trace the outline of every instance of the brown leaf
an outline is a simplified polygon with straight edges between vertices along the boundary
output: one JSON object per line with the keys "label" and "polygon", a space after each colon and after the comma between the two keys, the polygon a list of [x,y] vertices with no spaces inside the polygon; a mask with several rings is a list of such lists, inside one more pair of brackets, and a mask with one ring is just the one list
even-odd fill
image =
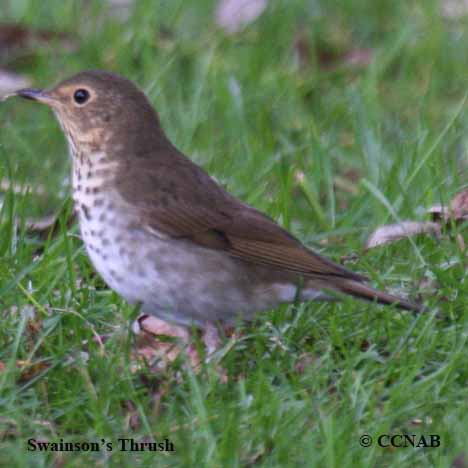
{"label": "brown leaf", "polygon": [[164,336],[183,339],[181,341],[188,342],[189,340],[189,334],[186,328],[180,326],[172,325],[154,316],[145,314],[137,318],[132,327],[135,334],[138,334],[142,332],[146,332],[156,336]]}
{"label": "brown leaf", "polygon": [[33,186],[27,184],[23,185],[14,182],[8,181],[10,180],[4,178],[0,180],[0,190],[7,192],[11,190],[14,193],[19,195],[32,194],[41,196],[46,193],[45,187],[41,185]]}
{"label": "brown leaf", "polygon": [[[186,328],[172,325],[153,316],[147,315],[142,315],[132,324],[132,329],[136,335],[136,352],[134,355],[135,360],[143,359],[154,371],[163,371],[173,362],[178,358],[185,346],[191,364],[195,369],[200,363],[200,359],[197,352],[192,346],[188,346],[190,340],[190,336]],[[134,369],[139,369],[138,363]]]}
{"label": "brown leaf", "polygon": [[129,18],[131,13],[132,8],[135,0],[108,0],[109,8],[110,12],[121,19],[125,20]]}
{"label": "brown leaf", "polygon": [[211,323],[207,323],[204,328],[202,338],[206,348],[207,355],[211,355],[219,348],[221,344],[221,340],[217,329],[215,325]]}
{"label": "brown leaf", "polygon": [[313,44],[307,31],[301,30],[296,33],[293,42],[292,47],[296,61],[300,69],[305,69],[315,63],[319,69],[326,71],[336,71],[342,67],[363,68],[369,66],[374,57],[374,50],[370,48],[360,47],[352,47],[352,44],[343,42],[342,44],[336,45],[332,43],[321,42]]}
{"label": "brown leaf", "polygon": [[460,454],[456,456],[452,463],[452,467],[455,468],[468,468],[468,457],[466,452],[461,452]]}
{"label": "brown leaf", "polygon": [[308,37],[305,32],[299,32],[294,39],[293,46],[293,50],[297,60],[297,63],[300,69],[306,68],[311,65],[312,59],[312,48]]}
{"label": "brown leaf", "polygon": [[341,190],[353,196],[357,196],[359,193],[359,188],[357,184],[354,183],[349,179],[338,175],[333,178],[334,185],[337,189]]}
{"label": "brown leaf", "polygon": [[[33,233],[37,233],[43,240],[50,236],[55,236],[60,230],[60,224],[59,215],[55,214],[53,215],[49,215],[42,218],[26,218],[25,222],[25,226],[27,231]],[[75,223],[76,219],[76,214],[72,213],[67,220],[66,225],[68,229]],[[16,222],[18,226],[20,223],[17,219]]]}
{"label": "brown leaf", "polygon": [[343,64],[354,67],[361,67],[363,68],[369,66],[373,59],[374,55],[374,50],[367,48],[355,48],[350,50],[342,56],[341,60]]}
{"label": "brown leaf", "polygon": [[348,263],[356,263],[358,262],[360,258],[358,254],[354,252],[351,253],[340,257],[340,264],[342,264],[344,265]]}
{"label": "brown leaf", "polygon": [[127,400],[123,403],[126,410],[125,426],[125,430],[128,431],[128,429],[135,430],[141,426],[141,422],[139,414],[135,404],[131,400]]}
{"label": "brown leaf", "polygon": [[452,219],[456,222],[468,220],[468,189],[467,189],[456,194],[448,206],[437,205],[433,205],[427,212],[431,214],[434,221],[443,221],[448,224]]}
{"label": "brown leaf", "polygon": [[451,214],[455,220],[468,220],[468,189],[458,193],[453,199],[450,206],[451,210]]}
{"label": "brown leaf", "polygon": [[[184,350],[188,358],[188,363],[195,372],[199,371],[201,367],[202,358],[193,342],[189,332],[185,327],[178,326],[170,324],[162,320],[150,315],[142,315],[132,324],[132,329],[136,335],[136,349],[134,355],[135,363],[134,370],[139,370],[139,366],[138,361],[142,359],[154,372],[161,372],[167,369],[180,355]],[[202,332],[202,340],[205,346],[205,352],[207,361],[219,347],[221,342],[219,336],[217,328],[211,324],[206,324]],[[217,366],[219,377],[222,382],[227,382],[227,375],[223,367]]]}
{"label": "brown leaf", "polygon": [[307,368],[311,367],[316,361],[317,363],[317,356],[313,355],[309,353],[304,353],[299,356],[299,357],[297,361],[294,366],[294,370],[299,374],[304,374]]}
{"label": "brown leaf", "polygon": [[19,379],[19,382],[22,383],[28,382],[43,372],[51,366],[48,362],[42,361],[32,362],[28,360],[19,360],[16,362],[16,366],[21,372]]}
{"label": "brown leaf", "polygon": [[365,250],[367,250],[382,245],[395,242],[399,240],[420,234],[432,234],[438,236],[440,235],[440,228],[439,224],[432,222],[403,221],[403,222],[397,224],[385,225],[378,228],[369,236],[365,244]]}
{"label": "brown leaf", "polygon": [[441,0],[441,11],[443,16],[450,19],[457,19],[468,15],[468,0]]}
{"label": "brown leaf", "polygon": [[17,421],[11,418],[0,416],[0,440],[4,440],[5,438],[12,437],[20,437],[20,432],[18,429],[18,425]]}
{"label": "brown leaf", "polygon": [[33,29],[24,25],[7,23],[0,23],[0,59],[4,62],[32,53],[37,46],[42,46],[51,44],[55,45],[59,44],[62,48],[68,51],[72,51],[76,49],[76,43],[70,35],[66,33],[42,29]]}
{"label": "brown leaf", "polygon": [[457,234],[456,236],[456,240],[458,247],[461,252],[465,252],[466,248],[466,244],[464,239],[462,235],[461,234]]}
{"label": "brown leaf", "polygon": [[268,0],[220,0],[215,12],[215,20],[218,26],[225,30],[228,34],[233,34],[242,30],[246,26],[256,20],[264,11],[268,5]]}
{"label": "brown leaf", "polygon": [[31,85],[31,81],[28,77],[9,71],[0,68],[0,101],[4,99],[14,92],[21,88],[27,87]]}

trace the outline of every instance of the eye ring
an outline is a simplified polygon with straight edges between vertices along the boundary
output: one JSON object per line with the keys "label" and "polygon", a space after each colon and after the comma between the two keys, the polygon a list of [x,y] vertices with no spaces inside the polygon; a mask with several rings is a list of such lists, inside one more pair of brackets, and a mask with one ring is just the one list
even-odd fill
{"label": "eye ring", "polygon": [[90,96],[89,92],[86,89],[80,88],[74,92],[73,97],[74,101],[79,105],[82,105],[87,102]]}

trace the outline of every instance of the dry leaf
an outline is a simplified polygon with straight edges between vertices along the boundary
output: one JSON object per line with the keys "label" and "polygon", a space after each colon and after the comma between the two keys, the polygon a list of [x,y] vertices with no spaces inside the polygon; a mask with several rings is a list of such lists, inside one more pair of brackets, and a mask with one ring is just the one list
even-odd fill
{"label": "dry leaf", "polygon": [[19,379],[19,383],[24,383],[29,381],[34,378],[38,375],[42,373],[50,367],[49,363],[44,361],[32,362],[28,360],[19,360],[16,362],[16,366],[21,372]]}
{"label": "dry leaf", "polygon": [[341,61],[344,64],[354,67],[367,67],[372,62],[374,55],[374,50],[367,48],[355,48],[350,50],[342,56]]}
{"label": "dry leaf", "polygon": [[[200,357],[193,346],[189,346],[190,336],[186,328],[168,324],[168,323],[153,316],[147,315],[142,315],[132,324],[132,329],[136,336],[136,352],[134,356],[137,360],[142,359],[155,371],[162,371],[166,369],[170,363],[174,362],[179,356],[183,349],[186,348],[190,363],[194,369],[198,367],[200,363]],[[167,338],[176,338],[176,341],[167,341]],[[137,363],[135,370],[139,368]]]}
{"label": "dry leaf", "polygon": [[468,468],[468,460],[467,453],[463,452],[456,456],[452,463],[452,467],[455,468]]}
{"label": "dry leaf", "polygon": [[334,184],[334,185],[337,189],[341,190],[353,196],[357,196],[359,193],[359,186],[354,183],[350,181],[350,179],[336,175],[333,180]]}
{"label": "dry leaf", "polygon": [[365,250],[371,249],[381,245],[394,242],[408,237],[420,234],[433,234],[439,237],[441,228],[438,223],[431,222],[404,221],[397,224],[385,225],[375,230],[368,238],[365,245]]}
{"label": "dry leaf", "polygon": [[417,426],[421,426],[423,423],[423,419],[419,418],[413,418],[410,423],[412,424],[410,425]]}
{"label": "dry leaf", "polygon": [[451,202],[449,206],[433,205],[427,212],[431,214],[434,221],[443,221],[447,223],[452,219],[455,221],[463,221],[468,220],[468,190],[465,190],[455,195]]}
{"label": "dry leaf", "polygon": [[441,0],[441,7],[442,15],[447,18],[456,19],[468,15],[468,0]]}
{"label": "dry leaf", "polygon": [[189,339],[189,334],[186,328],[180,326],[172,325],[154,316],[145,314],[137,318],[137,320],[132,324],[132,329],[135,334],[146,332],[158,336],[164,336],[183,339],[181,340],[188,343]]}
{"label": "dry leaf", "polygon": [[344,265],[348,263],[356,263],[358,262],[360,258],[358,254],[354,252],[340,257],[340,264]]}
{"label": "dry leaf", "polygon": [[27,230],[33,232],[39,232],[48,231],[53,229],[57,221],[57,215],[49,215],[41,218],[27,218],[25,221],[25,225]]}
{"label": "dry leaf", "polygon": [[215,16],[215,20],[218,26],[224,29],[228,33],[232,34],[241,30],[246,26],[254,21],[261,15],[268,5],[268,0],[221,0],[216,9]]}
{"label": "dry leaf", "polygon": [[5,99],[9,95],[17,90],[31,85],[31,81],[28,77],[12,72],[0,68],[0,100]]}
{"label": "dry leaf", "polygon": [[299,374],[304,374],[307,368],[311,367],[316,361],[317,363],[317,357],[312,354],[308,353],[304,353],[299,356],[299,357],[294,366],[294,370]]}
{"label": "dry leaf", "polygon": [[134,0],[108,0],[109,7],[109,11],[112,15],[117,17],[122,20],[126,20],[130,17],[132,8],[133,8]]}
{"label": "dry leaf", "polygon": [[374,50],[370,48],[356,47],[341,51],[332,45],[328,45],[324,43],[313,46],[309,37],[305,31],[300,31],[295,35],[292,47],[300,70],[308,67],[315,62],[319,68],[326,71],[334,71],[343,66],[350,67],[361,68],[369,66],[374,57]]}
{"label": "dry leaf", "polygon": [[456,220],[468,220],[468,189],[458,193],[453,199],[451,203],[451,209],[453,216]]}
{"label": "dry leaf", "polygon": [[0,441],[10,437],[19,437],[20,433],[18,429],[18,423],[14,419],[0,416]]}
{"label": "dry leaf", "polygon": [[312,60],[312,48],[308,37],[305,32],[300,32],[295,36],[293,44],[293,49],[299,68],[302,69],[307,68],[311,64]]}
{"label": "dry leaf", "polygon": [[202,338],[206,348],[206,352],[208,356],[212,354],[219,348],[221,344],[221,340],[217,329],[215,325],[210,323],[207,323],[204,328]]}
{"label": "dry leaf", "polygon": [[11,190],[14,194],[24,195],[28,193],[41,196],[45,194],[46,192],[45,188],[41,185],[33,186],[27,184],[25,185],[21,185],[17,183],[9,181],[9,180],[4,178],[0,180],[0,190],[7,192],[7,191]]}
{"label": "dry leaf", "polygon": [[317,60],[322,69],[330,71],[334,71],[342,66],[357,67],[361,68],[369,65],[373,58],[373,50],[365,48],[355,48],[341,54],[332,52],[328,50],[322,50],[317,53]]}
{"label": "dry leaf", "polygon": [[141,422],[139,414],[135,404],[129,400],[124,401],[124,406],[126,411],[125,426],[125,430],[128,431],[128,429],[135,430],[141,426]]}
{"label": "dry leaf", "polygon": [[[188,358],[189,366],[196,372],[200,371],[202,359],[196,347],[192,342],[190,334],[186,328],[169,324],[166,322],[153,316],[146,315],[142,315],[132,324],[132,329],[136,335],[136,349],[134,354],[135,362],[134,370],[139,370],[138,360],[143,359],[150,367],[153,371],[158,372],[166,370],[168,366],[178,358],[183,350],[184,350]],[[221,342],[219,336],[217,328],[211,324],[207,324],[203,330],[202,338],[206,351],[206,362],[212,357],[219,347]],[[227,375],[225,370],[221,367],[217,366],[219,377],[222,382],[227,382]]]}
{"label": "dry leaf", "polygon": [[37,46],[42,46],[51,44],[56,45],[57,43],[63,48],[68,51],[72,51],[76,49],[76,43],[69,34],[63,32],[59,32],[42,29],[43,30],[35,30],[23,25],[18,24],[2,23],[0,26],[0,60],[4,62],[9,61],[28,54],[32,53]]}

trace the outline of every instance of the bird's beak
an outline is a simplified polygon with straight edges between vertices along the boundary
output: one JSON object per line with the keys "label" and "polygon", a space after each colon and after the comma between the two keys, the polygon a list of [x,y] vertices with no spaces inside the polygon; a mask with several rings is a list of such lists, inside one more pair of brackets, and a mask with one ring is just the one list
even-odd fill
{"label": "bird's beak", "polygon": [[27,99],[28,99],[40,102],[46,104],[51,105],[56,100],[45,90],[33,88],[25,88],[17,91],[13,94]]}

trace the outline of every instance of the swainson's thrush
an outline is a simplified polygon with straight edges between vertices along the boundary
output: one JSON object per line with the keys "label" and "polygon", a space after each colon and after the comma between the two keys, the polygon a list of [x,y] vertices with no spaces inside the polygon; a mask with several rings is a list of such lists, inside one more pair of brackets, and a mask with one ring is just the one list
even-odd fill
{"label": "swainson's thrush", "polygon": [[303,301],[334,298],[328,292],[333,291],[410,310],[419,310],[418,306],[403,299],[374,289],[366,284],[366,278],[348,270],[311,250],[268,217],[229,194],[201,169],[175,148],[161,128],[158,116],[146,97],[132,82],[118,75],[102,71],[84,71],[48,90],[26,89],[18,91],[17,95],[47,104],[55,113],[68,141],[73,161],[73,197],[79,216],[81,234],[93,264],[108,285],[131,303],[140,303],[144,312],[176,323],[205,325],[216,321],[231,322],[237,317],[252,319],[257,312],[299,299]]}

